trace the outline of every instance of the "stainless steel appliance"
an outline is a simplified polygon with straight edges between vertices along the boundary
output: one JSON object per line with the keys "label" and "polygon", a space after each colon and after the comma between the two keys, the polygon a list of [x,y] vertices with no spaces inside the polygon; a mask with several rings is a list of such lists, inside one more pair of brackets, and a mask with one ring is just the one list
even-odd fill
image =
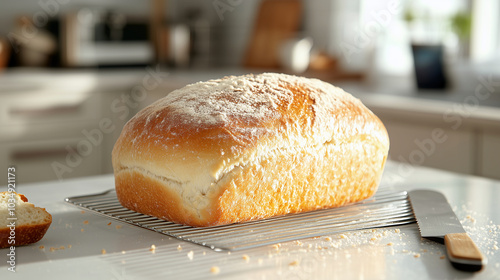
{"label": "stainless steel appliance", "polygon": [[84,8],[73,13],[69,13],[63,16],[61,29],[62,41],[62,62],[64,66],[108,66],[143,65],[151,63],[154,58],[154,52],[150,42],[149,22],[147,18],[132,17],[123,14],[110,11],[95,10],[90,8]]}

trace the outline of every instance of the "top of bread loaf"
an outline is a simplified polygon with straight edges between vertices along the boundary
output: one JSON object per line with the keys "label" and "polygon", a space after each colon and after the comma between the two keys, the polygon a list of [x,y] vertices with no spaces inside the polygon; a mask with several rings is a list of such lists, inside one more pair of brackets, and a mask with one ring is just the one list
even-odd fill
{"label": "top of bread loaf", "polygon": [[174,91],[141,111],[127,123],[113,151],[113,164],[116,172],[122,169],[136,168],[160,179],[168,181],[179,189],[183,197],[188,199],[195,208],[203,207],[204,197],[217,182],[236,167],[265,160],[267,155],[276,151],[307,146],[325,145],[329,143],[338,144],[354,136],[373,137],[388,151],[387,133],[381,121],[357,99],[339,88],[316,79],[311,79],[282,74],[267,73],[256,75],[234,76],[192,84]]}

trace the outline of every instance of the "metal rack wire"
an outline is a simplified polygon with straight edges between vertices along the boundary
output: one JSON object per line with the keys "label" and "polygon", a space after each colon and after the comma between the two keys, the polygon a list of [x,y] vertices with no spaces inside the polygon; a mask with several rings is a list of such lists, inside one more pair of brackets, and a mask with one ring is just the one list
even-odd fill
{"label": "metal rack wire", "polygon": [[123,207],[119,202],[113,189],[102,193],[65,198],[66,202],[116,220],[151,230],[182,240],[187,241],[210,248],[216,251],[233,251],[246,249],[300,239],[357,230],[393,226],[414,223],[415,219],[405,191],[379,190],[374,197],[369,199],[343,207],[275,217],[263,220],[220,226],[201,228],[186,226],[159,219],[151,216],[138,213]]}

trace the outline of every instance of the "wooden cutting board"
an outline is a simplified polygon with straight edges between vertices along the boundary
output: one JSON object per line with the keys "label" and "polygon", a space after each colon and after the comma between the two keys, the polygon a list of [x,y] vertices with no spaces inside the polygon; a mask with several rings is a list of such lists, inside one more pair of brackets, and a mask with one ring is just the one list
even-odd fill
{"label": "wooden cutting board", "polygon": [[302,2],[299,0],[264,0],[261,4],[255,22],[253,32],[250,38],[244,62],[244,67],[269,68],[280,68],[279,55],[280,47],[286,41],[295,36],[300,26],[302,19]]}

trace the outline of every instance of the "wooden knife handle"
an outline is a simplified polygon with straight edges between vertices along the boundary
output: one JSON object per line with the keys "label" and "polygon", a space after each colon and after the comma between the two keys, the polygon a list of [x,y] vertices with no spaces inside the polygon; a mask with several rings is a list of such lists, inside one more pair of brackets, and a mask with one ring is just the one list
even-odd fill
{"label": "wooden knife handle", "polygon": [[445,245],[447,249],[448,258],[454,267],[461,270],[470,271],[477,271],[481,270],[486,263],[486,258],[482,254],[479,249],[470,237],[465,233],[453,233],[445,235]]}

